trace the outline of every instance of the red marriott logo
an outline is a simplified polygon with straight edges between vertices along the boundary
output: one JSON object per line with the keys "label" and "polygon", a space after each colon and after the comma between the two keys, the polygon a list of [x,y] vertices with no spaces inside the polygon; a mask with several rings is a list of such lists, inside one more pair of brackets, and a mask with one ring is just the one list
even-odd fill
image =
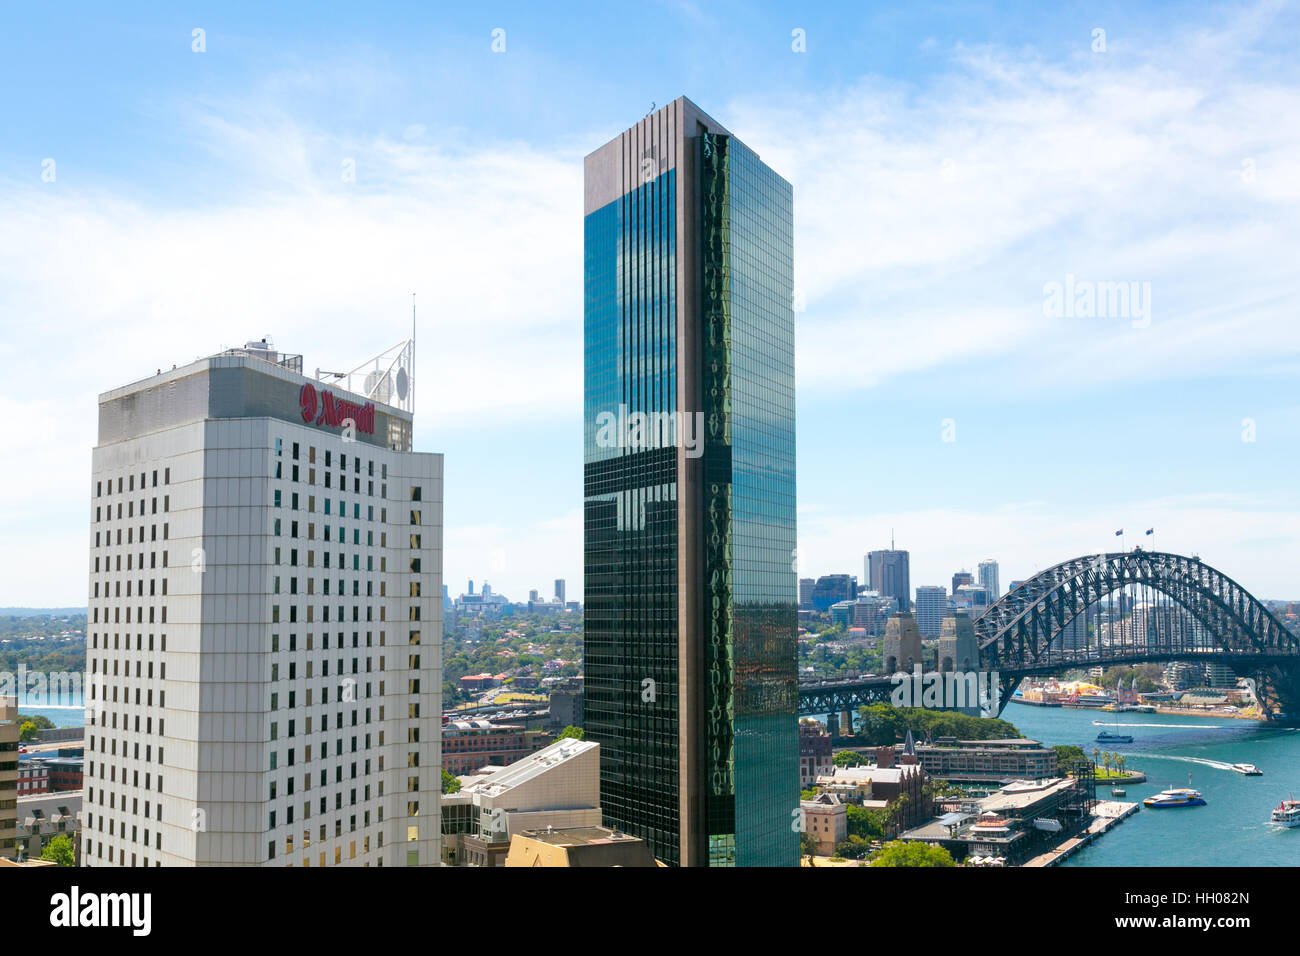
{"label": "red marriott logo", "polygon": [[323,391],[318,394],[314,385],[306,382],[300,390],[300,404],[304,423],[338,427],[346,425],[349,421],[357,430],[367,434],[374,434],[374,404],[359,405],[353,402],[335,398],[331,391]]}

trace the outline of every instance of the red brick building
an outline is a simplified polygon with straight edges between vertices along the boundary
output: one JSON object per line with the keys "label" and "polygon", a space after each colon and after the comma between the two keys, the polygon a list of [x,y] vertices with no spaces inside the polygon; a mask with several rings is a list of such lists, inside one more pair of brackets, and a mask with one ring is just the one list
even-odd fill
{"label": "red brick building", "polygon": [[482,719],[450,721],[442,726],[442,768],[453,774],[469,774],[486,765],[507,765],[530,754],[530,744],[522,725],[494,725]]}

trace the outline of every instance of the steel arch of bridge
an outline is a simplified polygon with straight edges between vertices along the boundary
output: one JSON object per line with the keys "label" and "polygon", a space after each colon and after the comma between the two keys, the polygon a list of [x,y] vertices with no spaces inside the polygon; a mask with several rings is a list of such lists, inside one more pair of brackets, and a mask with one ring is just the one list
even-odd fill
{"label": "steel arch of bridge", "polygon": [[[982,668],[1010,675],[1051,672],[1072,667],[1207,657],[1247,666],[1300,660],[1300,640],[1256,599],[1232,579],[1194,557],[1137,549],[1127,552],[1082,556],[1044,570],[995,602],[974,623]],[[1079,647],[1066,647],[1061,635],[1073,620],[1090,606],[1129,585],[1144,587],[1168,597],[1202,626],[1211,643],[1207,644],[1190,628],[1163,634],[1154,643],[1145,634],[1141,640],[1101,642],[1098,635]]]}
{"label": "steel arch of bridge", "polygon": [[[1257,690],[1276,709],[1293,711],[1291,719],[1300,720],[1300,639],[1234,580],[1194,557],[1137,549],[1127,552],[1082,556],[1041,571],[993,604],[974,622],[981,670],[998,672],[1001,680],[1000,711],[1024,676],[1073,668],[1175,660],[1219,661],[1258,678]],[[1164,595],[1201,625],[1206,642],[1191,627],[1157,636],[1157,640],[1102,642],[1097,634],[1078,647],[1065,647],[1063,632],[1081,613],[1127,585],[1141,586]],[[852,711],[860,706],[888,700],[895,682],[887,675],[803,683],[799,690],[799,714],[812,715]]]}

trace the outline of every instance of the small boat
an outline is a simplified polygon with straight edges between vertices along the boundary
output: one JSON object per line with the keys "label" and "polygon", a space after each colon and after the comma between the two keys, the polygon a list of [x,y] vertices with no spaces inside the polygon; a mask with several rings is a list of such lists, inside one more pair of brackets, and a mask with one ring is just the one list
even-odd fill
{"label": "small boat", "polygon": [[1111,797],[1126,797],[1126,790],[1120,787],[1114,787],[1111,791]]}
{"label": "small boat", "polygon": [[1104,731],[1097,735],[1095,740],[1100,743],[1132,743],[1134,738],[1130,735],[1114,734]]}
{"label": "small boat", "polygon": [[1151,797],[1146,798],[1143,802],[1145,806],[1153,808],[1169,808],[1199,806],[1205,806],[1206,802],[1199,791],[1189,788],[1176,788],[1163,791]]}
{"label": "small boat", "polygon": [[1262,775],[1262,771],[1258,769],[1255,765],[1247,763],[1236,763],[1232,765],[1232,769],[1237,772],[1244,775]]}
{"label": "small boat", "polygon": [[1300,827],[1300,801],[1292,799],[1287,799],[1281,801],[1271,814],[1271,822],[1287,828]]}

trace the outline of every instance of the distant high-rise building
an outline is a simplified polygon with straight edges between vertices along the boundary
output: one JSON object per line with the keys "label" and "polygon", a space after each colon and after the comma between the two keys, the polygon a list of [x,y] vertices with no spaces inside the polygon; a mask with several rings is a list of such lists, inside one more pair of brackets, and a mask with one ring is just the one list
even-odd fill
{"label": "distant high-rise building", "polygon": [[566,605],[566,584],[565,579],[555,579],[554,588],[554,595],[557,602],[562,605]]}
{"label": "distant high-rise building", "polygon": [[873,591],[868,591],[861,594],[856,601],[851,602],[853,607],[851,626],[864,628],[868,637],[877,637],[883,636],[888,618],[899,611],[897,599],[891,596],[883,596]]}
{"label": "distant high-rise building", "polygon": [[470,596],[474,594],[474,582],[471,578],[468,582],[468,588],[467,592]]}
{"label": "distant high-rise building", "polygon": [[1096,607],[1088,607],[1067,623],[1054,644],[1067,650],[1080,650],[1086,647],[1088,643],[1089,624],[1096,622]]}
{"label": "distant high-rise building", "polygon": [[941,586],[919,586],[916,590],[916,616],[919,632],[924,637],[936,637],[940,635],[942,623],[948,600],[947,589]]}
{"label": "distant high-rise building", "polygon": [[539,603],[539,589],[530,589],[529,594],[529,603],[534,604]]}
{"label": "distant high-rise building", "polygon": [[801,578],[798,583],[799,591],[799,605],[800,609],[812,609],[812,597],[816,582],[814,578]]}
{"label": "distant high-rise building", "polygon": [[975,577],[969,572],[963,570],[953,574],[951,592],[955,598],[962,585],[971,585],[975,583]]}
{"label": "distant high-rise building", "polygon": [[1209,661],[1204,664],[1206,682],[1210,688],[1230,688],[1236,686],[1237,677],[1231,666],[1218,661]]}
{"label": "distant high-rise building", "polygon": [[983,586],[975,584],[962,584],[953,595],[953,603],[960,605],[982,609],[987,607],[991,602],[988,592]]}
{"label": "distant high-rise building", "polygon": [[909,611],[911,607],[911,597],[909,567],[909,553],[904,550],[882,550],[869,552],[865,559],[867,578],[867,587],[878,592],[882,595],[894,597],[898,600],[900,611]]}
{"label": "distant high-rise building", "polygon": [[857,579],[847,574],[831,574],[819,577],[814,585],[811,596],[811,605],[816,611],[826,613],[833,604],[856,599],[857,594]]}
{"label": "distant high-rise building", "polygon": [[643,838],[660,861],[689,866],[799,865],[799,839],[789,816],[799,806],[797,706],[797,586],[790,560],[796,546],[792,187],[691,101],[680,97],[586,157],[584,206],[585,464],[585,737],[601,746],[601,802],[607,824]]}
{"label": "distant high-rise building", "polygon": [[990,602],[996,602],[1001,594],[999,584],[999,565],[995,559],[988,559],[979,563],[977,569],[979,584],[987,591]]}

